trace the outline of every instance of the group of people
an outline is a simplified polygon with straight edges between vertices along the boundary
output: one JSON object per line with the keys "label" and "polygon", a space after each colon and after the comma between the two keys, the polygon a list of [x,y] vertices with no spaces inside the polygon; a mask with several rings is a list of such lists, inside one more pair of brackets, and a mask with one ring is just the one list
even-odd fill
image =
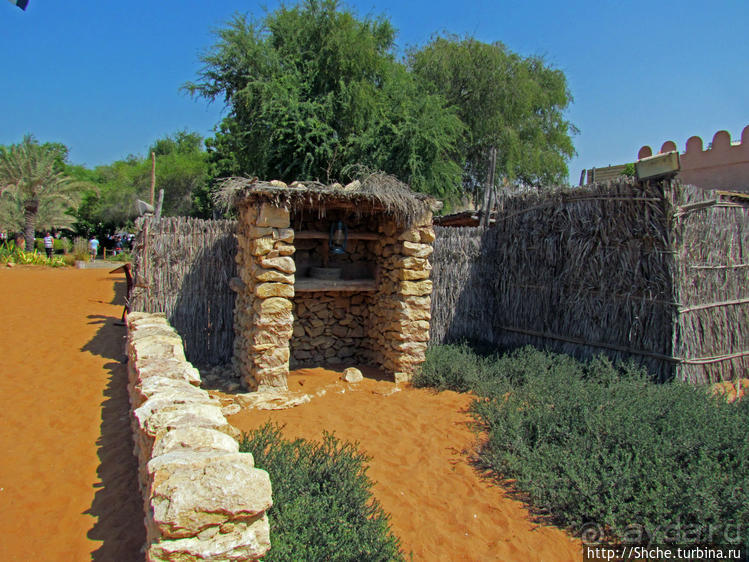
{"label": "group of people", "polygon": [[[116,235],[107,235],[107,246],[111,246],[113,255],[117,255],[123,253],[126,249],[131,251],[134,238],[134,234],[116,234]],[[95,260],[99,249],[100,243],[96,236],[93,234],[88,244],[91,257],[91,261]]]}

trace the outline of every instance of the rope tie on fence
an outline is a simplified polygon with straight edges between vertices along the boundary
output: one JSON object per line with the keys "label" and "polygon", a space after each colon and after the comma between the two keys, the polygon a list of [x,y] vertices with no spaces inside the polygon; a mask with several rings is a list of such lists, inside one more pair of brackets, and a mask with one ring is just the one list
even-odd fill
{"label": "rope tie on fence", "polygon": [[675,357],[650,351],[641,350],[619,345],[600,342],[592,342],[584,339],[537,331],[511,327],[503,326],[500,328],[506,331],[513,332],[540,338],[549,339],[586,346],[612,350],[637,355],[643,356],[678,364],[686,364],[701,365],[721,362],[724,361],[749,356],[749,350],[745,350],[721,355],[691,358],[683,358]]}

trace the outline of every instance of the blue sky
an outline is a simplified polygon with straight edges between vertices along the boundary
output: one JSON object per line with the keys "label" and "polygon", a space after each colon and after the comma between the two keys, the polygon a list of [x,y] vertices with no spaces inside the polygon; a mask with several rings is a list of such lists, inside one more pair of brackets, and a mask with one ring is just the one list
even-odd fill
{"label": "blue sky", "polygon": [[[470,35],[487,42],[499,40],[523,55],[543,55],[549,63],[565,72],[574,100],[567,117],[581,130],[573,139],[578,154],[569,164],[571,182],[577,183],[581,169],[633,161],[641,145],[650,144],[656,151],[665,140],[674,140],[682,151],[689,136],[701,135],[707,145],[716,131],[726,129],[736,141],[749,121],[749,2],[745,0],[706,2],[576,1],[506,1],[474,0],[458,3],[441,0],[400,2],[360,0],[346,3],[361,15],[386,15],[398,30],[398,49],[425,44],[436,31]],[[0,92],[0,144],[18,143],[27,131],[43,141],[58,141],[69,145],[71,162],[91,166],[108,163],[131,154],[143,155],[155,139],[185,128],[208,136],[224,111],[222,104],[195,100],[180,91],[181,84],[196,77],[200,64],[197,56],[215,41],[211,32],[240,11],[263,17],[263,5],[272,11],[279,3],[181,0],[77,1],[30,0],[25,13],[8,2],[0,2]]]}

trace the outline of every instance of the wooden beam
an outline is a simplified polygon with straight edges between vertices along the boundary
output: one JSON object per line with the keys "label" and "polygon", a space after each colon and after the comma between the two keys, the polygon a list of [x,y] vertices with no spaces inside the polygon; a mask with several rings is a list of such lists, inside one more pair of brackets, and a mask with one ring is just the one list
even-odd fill
{"label": "wooden beam", "polygon": [[[329,239],[329,233],[316,231],[296,231],[294,236],[295,240],[312,239],[318,239],[325,240]],[[349,232],[348,237],[349,240],[377,240],[383,237],[382,235],[375,233]]]}
{"label": "wooden beam", "polygon": [[305,292],[321,292],[325,291],[348,292],[371,292],[376,291],[376,282],[374,279],[328,280],[308,278],[301,278],[297,277],[295,283],[294,288],[296,293]]}

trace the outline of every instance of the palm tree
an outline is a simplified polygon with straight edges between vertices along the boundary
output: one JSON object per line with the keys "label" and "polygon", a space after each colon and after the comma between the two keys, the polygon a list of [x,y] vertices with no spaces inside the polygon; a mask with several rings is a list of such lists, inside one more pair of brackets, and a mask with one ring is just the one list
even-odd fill
{"label": "palm tree", "polygon": [[4,206],[5,212],[0,215],[11,216],[21,214],[12,212],[14,208],[23,212],[23,227],[26,251],[33,251],[35,229],[41,210],[43,215],[52,208],[56,210],[45,218],[45,227],[63,227],[69,224],[62,211],[73,207],[78,204],[84,184],[56,170],[60,154],[50,145],[41,145],[30,135],[26,135],[21,143],[0,151],[0,211]]}

